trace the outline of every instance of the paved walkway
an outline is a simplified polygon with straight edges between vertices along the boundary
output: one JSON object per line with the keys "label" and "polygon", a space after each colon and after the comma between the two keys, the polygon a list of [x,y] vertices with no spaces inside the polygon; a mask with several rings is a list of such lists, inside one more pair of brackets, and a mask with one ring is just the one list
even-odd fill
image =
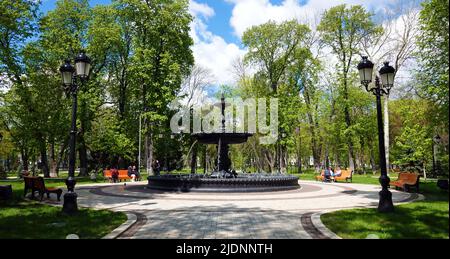
{"label": "paved walkway", "polygon": [[[133,224],[117,236],[117,238],[245,238],[299,238],[303,239],[316,238],[339,238],[325,228],[320,221],[320,214],[329,211],[346,208],[367,207],[377,207],[379,186],[370,185],[339,183],[325,183],[306,181],[300,181],[301,189],[290,191],[263,193],[228,194],[224,193],[168,193],[143,189],[146,183],[110,184],[102,184],[87,186],[81,186],[77,189],[79,205],[85,207],[103,208],[115,211],[123,211],[134,216],[135,220]],[[392,190],[394,203],[409,202],[420,196]]]}

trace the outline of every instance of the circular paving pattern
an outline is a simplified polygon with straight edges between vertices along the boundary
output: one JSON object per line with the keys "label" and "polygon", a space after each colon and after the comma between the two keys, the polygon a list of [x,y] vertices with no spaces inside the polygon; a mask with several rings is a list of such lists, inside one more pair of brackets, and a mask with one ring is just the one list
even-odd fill
{"label": "circular paving pattern", "polygon": [[[321,224],[315,215],[328,211],[352,208],[377,207],[379,186],[347,183],[326,183],[307,181],[299,181],[301,188],[296,190],[256,193],[232,193],[172,192],[145,189],[146,183],[109,184],[81,187],[77,189],[78,197],[78,203],[82,206],[119,211],[135,214],[138,219],[134,225],[117,237],[122,238],[335,238]],[[418,198],[418,194],[413,194],[392,190],[394,204],[411,201]]]}

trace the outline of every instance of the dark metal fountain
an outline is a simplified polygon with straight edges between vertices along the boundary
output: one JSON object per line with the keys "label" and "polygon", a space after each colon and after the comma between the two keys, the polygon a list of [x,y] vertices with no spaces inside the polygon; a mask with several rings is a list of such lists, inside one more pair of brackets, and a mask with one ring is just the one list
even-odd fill
{"label": "dark metal fountain", "polygon": [[298,189],[300,187],[298,183],[298,177],[288,175],[276,174],[263,174],[259,173],[251,174],[238,174],[233,170],[231,170],[231,161],[229,157],[229,145],[245,143],[253,134],[245,132],[226,132],[225,127],[225,109],[226,105],[224,96],[222,96],[220,104],[222,118],[220,131],[209,133],[195,133],[191,135],[201,144],[216,144],[218,152],[217,162],[215,171],[209,175],[201,174],[180,175],[168,174],[170,175],[150,176],[149,175],[147,189],[154,189],[172,191],[192,191],[215,192],[252,192],[275,191]]}

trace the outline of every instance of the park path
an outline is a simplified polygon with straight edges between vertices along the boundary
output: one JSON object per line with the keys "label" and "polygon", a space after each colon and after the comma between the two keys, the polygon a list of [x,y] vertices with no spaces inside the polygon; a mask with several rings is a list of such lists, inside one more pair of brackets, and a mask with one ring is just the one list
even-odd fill
{"label": "park path", "polygon": [[[330,211],[349,208],[377,207],[379,186],[347,183],[326,183],[307,181],[299,181],[301,189],[288,191],[260,193],[201,193],[197,192],[181,193],[166,193],[144,189],[145,183],[96,184],[77,188],[79,206],[121,211],[133,216],[134,220],[114,238],[172,238],[181,239],[185,238],[228,239],[236,238],[243,239],[277,238],[296,239],[315,239],[338,238],[321,223],[320,214]],[[421,196],[419,195],[392,190],[394,204],[413,201]]]}

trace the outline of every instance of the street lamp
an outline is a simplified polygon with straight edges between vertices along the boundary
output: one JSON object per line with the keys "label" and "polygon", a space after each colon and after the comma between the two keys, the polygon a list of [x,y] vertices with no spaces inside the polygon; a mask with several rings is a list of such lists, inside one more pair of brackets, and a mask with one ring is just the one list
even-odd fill
{"label": "street lamp", "polygon": [[[378,130],[379,150],[379,154],[381,175],[379,179],[382,189],[379,193],[380,198],[378,208],[378,212],[393,212],[394,208],[392,200],[392,193],[388,190],[390,180],[387,174],[384,137],[384,133],[382,117],[381,98],[382,95],[388,95],[393,85],[395,73],[395,69],[389,65],[389,62],[385,62],[383,67],[379,71],[379,76],[377,75],[375,79],[375,87],[370,87],[369,85],[372,81],[372,77],[374,64],[369,60],[367,56],[363,56],[361,61],[357,67],[359,71],[361,84],[364,85],[367,91],[372,93],[376,96],[377,114]],[[379,82],[381,77],[381,83]]]}
{"label": "street lamp", "polygon": [[75,171],[76,153],[75,149],[76,143],[76,131],[77,99],[78,83],[84,84],[89,75],[91,65],[90,64],[90,60],[83,50],[79,55],[75,57],[75,68],[70,64],[70,60],[66,60],[64,64],[60,67],[60,71],[64,88],[68,96],[72,95],[72,112],[70,136],[70,140],[69,145],[70,149],[69,158],[69,174],[66,180],[66,184],[68,192],[64,195],[63,212],[70,214],[78,211],[77,202],[77,194],[73,191],[76,183],[75,176]]}

